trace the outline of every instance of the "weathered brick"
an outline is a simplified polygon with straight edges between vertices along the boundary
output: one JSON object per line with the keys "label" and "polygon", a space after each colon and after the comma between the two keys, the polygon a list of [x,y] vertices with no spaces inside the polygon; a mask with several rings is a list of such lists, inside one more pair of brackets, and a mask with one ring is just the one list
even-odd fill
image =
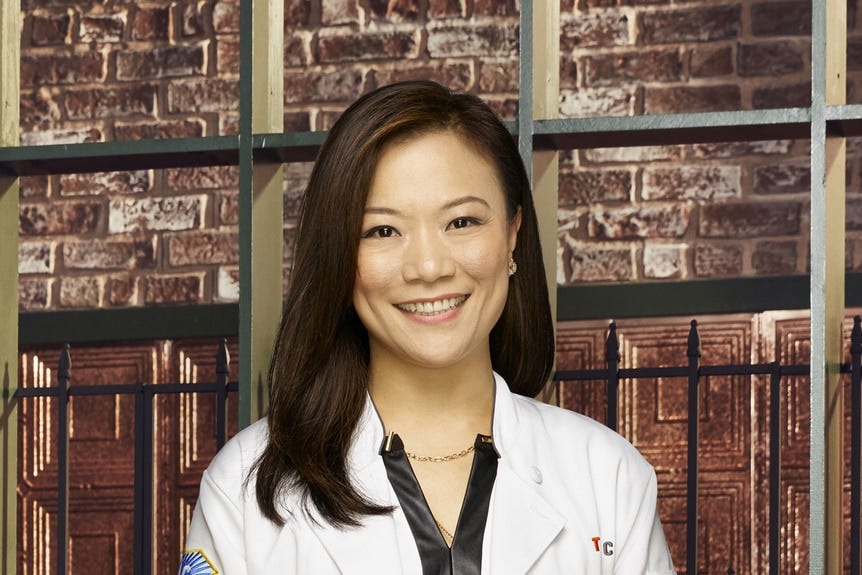
{"label": "weathered brick", "polygon": [[642,12],[638,14],[639,44],[652,44],[694,42],[708,42],[738,38],[741,31],[741,6],[704,6],[699,8],[656,12]]}
{"label": "weathered brick", "polygon": [[[216,43],[216,68],[219,76],[232,75],[239,75],[240,46],[239,41],[232,38],[219,38]],[[288,62],[286,57],[284,65],[294,65]]]}
{"label": "weathered brick", "polygon": [[702,158],[722,158],[756,156],[786,155],[790,152],[793,140],[764,140],[763,141],[696,144],[692,147],[695,157]]}
{"label": "weathered brick", "polygon": [[90,270],[107,269],[147,269],[156,267],[156,251],[157,241],[156,237],[144,238],[132,239],[112,239],[106,240],[102,238],[86,241],[72,241],[64,243],[62,248],[63,262],[64,267],[68,269],[86,269]]}
{"label": "weathered brick", "polygon": [[561,89],[560,114],[565,117],[585,117],[607,115],[628,115],[632,113],[635,100],[635,94],[634,89],[630,88],[603,87],[601,88],[586,88],[570,91]]}
{"label": "weathered brick", "polygon": [[416,21],[419,15],[419,6],[417,0],[369,0],[371,18],[378,20],[394,22],[400,22],[404,21],[411,22]]}
{"label": "weathered brick", "polygon": [[295,253],[296,237],[296,221],[286,221],[283,230],[283,261],[286,265],[286,267],[292,265]]}
{"label": "weathered brick", "polygon": [[153,85],[138,84],[131,87],[101,88],[68,91],[65,96],[64,105],[67,114],[70,119],[84,119],[115,118],[119,116],[152,115],[155,109],[156,89]]}
{"label": "weathered brick", "polygon": [[48,176],[42,176],[22,176],[19,180],[19,197],[22,199],[28,199],[45,198],[49,195],[50,183]]}
{"label": "weathered brick", "polygon": [[643,261],[644,277],[650,279],[678,279],[685,276],[685,254],[686,250],[685,246],[679,245],[655,244],[648,244],[644,247],[643,254]]}
{"label": "weathered brick", "polygon": [[92,277],[67,277],[60,279],[59,300],[60,307],[71,308],[96,308],[100,306],[101,286],[100,278]]}
{"label": "weathered brick", "polygon": [[101,141],[104,139],[103,134],[97,127],[87,127],[78,129],[64,129],[44,130],[32,132],[26,132],[22,134],[20,139],[21,145],[30,146],[85,143]]}
{"label": "weathered brick", "polygon": [[633,146],[632,147],[588,149],[580,151],[582,164],[627,164],[664,161],[678,161],[682,159],[682,146]]}
{"label": "weathered brick", "polygon": [[207,78],[191,80],[186,79],[168,84],[168,109],[170,113],[178,113],[189,112],[196,113],[213,112],[220,113],[238,110],[238,79]]}
{"label": "weathered brick", "polygon": [[691,206],[674,204],[672,205],[623,207],[614,209],[601,207],[591,210],[588,217],[588,234],[590,238],[599,239],[607,239],[670,238],[678,238],[684,235],[689,225]]}
{"label": "weathered brick", "polygon": [[695,78],[712,77],[728,75],[734,72],[733,52],[731,46],[725,46],[715,47],[708,45],[699,45],[690,50],[690,62],[689,67],[691,76]]}
{"label": "weathered brick", "polygon": [[848,38],[846,59],[847,69],[850,71],[857,71],[862,70],[862,37]]}
{"label": "weathered brick", "polygon": [[55,260],[54,255],[54,243],[49,241],[21,241],[18,246],[18,274],[32,274],[53,273]]}
{"label": "weathered brick", "polygon": [[[237,113],[233,112],[220,113],[218,120],[218,134],[223,135],[235,135],[239,133],[239,117]],[[290,131],[286,126],[284,131]]]}
{"label": "weathered brick", "polygon": [[169,26],[170,20],[170,7],[167,5],[163,6],[156,6],[140,7],[134,12],[131,25],[131,37],[135,40],[164,40],[168,39]]}
{"label": "weathered brick", "polygon": [[151,172],[146,170],[136,170],[138,171],[108,172],[73,174],[63,174],[59,180],[59,191],[61,196],[102,195],[121,193],[143,193],[149,190],[152,183],[151,178]]}
{"label": "weathered brick", "polygon": [[777,85],[770,87],[756,88],[752,97],[752,104],[755,109],[760,109],[790,107],[806,107],[810,105],[810,83],[805,83],[801,84]]}
{"label": "weathered brick", "polygon": [[702,166],[688,165],[676,167],[648,167],[644,168],[642,195],[646,200],[679,200],[690,199],[702,201],[707,200],[714,201],[739,197],[741,193],[741,171],[739,166]]}
{"label": "weathered brick", "polygon": [[22,54],[20,65],[21,86],[25,88],[40,87],[48,85],[62,85],[103,82],[106,76],[106,68],[105,57],[102,52],[92,51],[80,52],[56,51],[49,54],[38,54],[26,53]]}
{"label": "weathered brick", "polygon": [[218,189],[238,186],[239,170],[237,166],[211,166],[213,167],[189,168],[174,168],[167,170],[167,185],[171,190],[182,191],[205,189]]}
{"label": "weathered brick", "polygon": [[560,42],[561,52],[564,57],[576,48],[605,47],[628,45],[634,43],[629,18],[626,13],[611,11],[584,13],[565,15],[561,17],[561,35]]}
{"label": "weathered brick", "polygon": [[[740,76],[777,76],[791,74],[802,71],[804,67],[803,55],[803,47],[793,42],[782,41],[778,42],[751,44],[741,44],[738,49],[738,72]],[[804,50],[809,50],[806,45]]]}
{"label": "weathered brick", "polygon": [[483,24],[469,22],[454,24],[448,21],[441,23],[432,22],[428,24],[427,51],[432,58],[442,58],[472,56],[506,56],[513,57],[517,55],[519,28],[516,21],[498,21],[493,23]]}
{"label": "weathered brick", "polygon": [[95,231],[98,225],[102,210],[102,205],[98,202],[52,202],[40,204],[21,204],[19,208],[19,234],[27,236],[35,236],[61,234],[87,234]]}
{"label": "weathered brick", "polygon": [[797,202],[709,204],[701,206],[698,232],[701,237],[713,237],[742,238],[794,235],[800,232],[801,204]]}
{"label": "weathered brick", "polygon": [[203,285],[203,274],[196,274],[192,275],[162,276],[147,276],[143,278],[144,303],[148,305],[161,304],[192,304],[197,303],[202,299]]}
{"label": "weathered brick", "polygon": [[564,56],[560,58],[559,83],[559,87],[564,90],[572,90],[578,88],[578,79],[579,75],[578,70],[578,60]]}
{"label": "weathered brick", "polygon": [[290,67],[300,67],[307,66],[312,62],[310,33],[305,32],[303,33],[296,33],[286,36],[284,42],[284,58],[285,66]]}
{"label": "weathered brick", "polygon": [[31,41],[34,46],[61,45],[69,41],[72,22],[71,16],[67,13],[59,13],[57,14],[39,14],[30,16],[31,24]]}
{"label": "weathered brick", "polygon": [[238,234],[233,232],[207,231],[186,233],[171,234],[167,236],[168,252],[168,263],[172,266],[179,266],[209,264],[228,264],[239,263],[239,243]]}
{"label": "weathered brick", "polygon": [[627,248],[608,248],[587,244],[578,244],[573,246],[567,245],[563,248],[561,257],[563,266],[560,267],[566,271],[567,283],[610,281],[621,281],[634,279],[634,274],[631,250]]}
{"label": "weathered brick", "polygon": [[737,245],[715,244],[699,244],[695,244],[693,265],[695,275],[700,277],[733,276],[741,275],[743,270],[743,249]]}
{"label": "weathered brick", "polygon": [[756,3],[751,6],[751,25],[752,33],[756,36],[810,36],[812,16],[811,10],[812,2],[808,0],[800,1]]}
{"label": "weathered brick", "polygon": [[58,101],[60,95],[48,87],[41,87],[35,90],[22,90],[19,101],[21,142],[33,137],[32,133],[36,131],[45,131],[62,119],[62,114]]}
{"label": "weathered brick", "polygon": [[187,38],[200,36],[204,34],[206,28],[205,17],[201,10],[202,5],[192,2],[187,2],[179,5],[179,15],[181,26],[180,30],[182,38]]}
{"label": "weathered brick", "polygon": [[781,194],[808,193],[810,189],[810,170],[808,164],[768,164],[755,166],[753,170],[754,175],[753,192],[759,194]]}
{"label": "weathered brick", "polygon": [[438,19],[450,17],[461,17],[466,16],[466,4],[465,0],[428,0],[428,17],[431,19]]}
{"label": "weathered brick", "polygon": [[846,222],[845,226],[848,231],[855,231],[862,230],[862,200],[853,199],[846,202],[845,218]]}
{"label": "weathered brick", "polygon": [[741,96],[739,87],[735,85],[720,85],[697,87],[683,86],[664,88],[658,88],[648,87],[645,91],[644,105],[645,113],[654,114],[732,110],[741,108]]}
{"label": "weathered brick", "polygon": [[200,228],[203,221],[203,213],[207,198],[204,194],[195,196],[167,197],[136,199],[115,199],[110,202],[108,228],[110,233],[122,233],[149,230],[153,231],[162,230],[176,231]]}
{"label": "weathered brick", "polygon": [[223,225],[235,225],[239,223],[239,199],[237,191],[229,191],[219,194],[219,222]]}
{"label": "weathered brick", "polygon": [[682,68],[682,63],[678,49],[669,50],[652,50],[620,53],[604,54],[584,58],[585,68],[585,78],[588,85],[615,85],[619,83],[633,80],[642,81],[668,81],[679,80]]}
{"label": "weathered brick", "polygon": [[559,175],[558,201],[559,205],[586,205],[597,202],[630,201],[633,179],[631,170],[580,170],[575,172],[561,171]]}
{"label": "weathered brick", "polygon": [[491,16],[495,17],[518,16],[518,9],[515,4],[515,0],[474,0],[473,5],[473,16]]}
{"label": "weathered brick", "polygon": [[310,130],[310,120],[308,112],[286,112],[284,115],[284,126],[283,130],[286,132],[301,132]]}
{"label": "weathered brick", "polygon": [[752,255],[752,266],[755,271],[760,274],[782,274],[795,273],[797,270],[797,242],[793,241],[776,242],[772,241],[758,243]]}
{"label": "weathered brick", "polygon": [[223,266],[218,268],[217,285],[217,291],[216,300],[224,302],[231,302],[238,301],[240,288],[239,281],[239,268],[235,266]]}
{"label": "weathered brick", "polygon": [[125,275],[109,276],[105,285],[104,302],[108,305],[118,307],[128,307],[136,304],[138,291],[138,278],[133,276]]}
{"label": "weathered brick", "polygon": [[286,104],[316,102],[353,101],[363,93],[364,85],[364,77],[361,70],[341,68],[327,72],[317,72],[308,70],[296,71],[289,71],[285,74],[284,95]]}
{"label": "weathered brick", "polygon": [[359,23],[359,10],[357,0],[321,0],[321,20],[324,25]]}
{"label": "weathered brick", "polygon": [[[213,11],[212,15],[213,21],[213,27],[216,34],[234,34],[239,32],[239,23],[240,17],[239,2],[232,0],[218,0],[213,7]],[[286,23],[288,22],[286,13]]]}
{"label": "weathered brick", "polygon": [[325,63],[374,59],[400,59],[417,57],[420,41],[420,31],[412,29],[400,29],[382,30],[373,32],[359,33],[349,28],[325,28],[318,33],[317,46],[317,53],[319,61]]}
{"label": "weathered brick", "polygon": [[491,109],[493,111],[504,121],[514,121],[517,119],[518,111],[518,100],[516,96],[510,97],[484,96],[483,98]]}
{"label": "weathered brick", "polygon": [[184,138],[205,136],[205,122],[201,119],[175,120],[174,121],[162,120],[155,122],[138,122],[132,123],[116,122],[114,128],[115,140],[121,141],[130,140]]}
{"label": "weathered brick", "polygon": [[18,285],[18,293],[19,309],[29,311],[44,309],[49,307],[51,288],[53,282],[51,279],[35,278],[30,278],[19,276]]}
{"label": "weathered brick", "polygon": [[79,29],[79,41],[86,43],[92,42],[101,44],[112,43],[118,43],[123,39],[127,16],[127,12],[124,11],[113,14],[100,15],[92,14],[81,15]]}
{"label": "weathered brick", "polygon": [[205,44],[161,46],[137,52],[119,52],[116,56],[117,76],[118,80],[140,80],[187,76],[199,76],[204,74],[206,69],[206,48]]}
{"label": "weathered brick", "polygon": [[[433,80],[457,91],[467,91],[473,88],[475,80],[474,66],[471,61],[434,60],[424,61],[410,61],[412,62],[401,61],[389,65],[383,64],[375,67],[375,78],[377,86],[381,86],[396,82],[421,79]],[[493,69],[496,65],[493,60],[489,59],[487,61],[483,60],[482,70],[487,66]],[[484,91],[491,92],[500,90],[479,87]],[[514,79],[517,83],[517,72]]]}

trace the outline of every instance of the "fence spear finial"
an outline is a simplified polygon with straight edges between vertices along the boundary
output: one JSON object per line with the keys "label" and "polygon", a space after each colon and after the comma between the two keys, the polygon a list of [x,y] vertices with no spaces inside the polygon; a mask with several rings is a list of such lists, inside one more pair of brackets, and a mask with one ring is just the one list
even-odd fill
{"label": "fence spear finial", "polygon": [[70,345],[67,343],[63,345],[60,356],[57,375],[59,380],[63,380],[68,381],[70,378],[71,368]]}
{"label": "fence spear finial", "polygon": [[606,361],[619,360],[620,357],[619,352],[619,341],[617,335],[615,322],[612,319],[609,324],[609,329],[606,341]]}
{"label": "fence spear finial", "polygon": [[216,374],[225,374],[229,373],[230,355],[227,346],[227,342],[226,338],[221,338],[218,348],[216,362]]}
{"label": "fence spear finial", "polygon": [[701,357],[700,342],[699,335],[697,329],[697,320],[691,320],[691,326],[688,337],[687,352],[687,357],[692,358],[697,358]]}

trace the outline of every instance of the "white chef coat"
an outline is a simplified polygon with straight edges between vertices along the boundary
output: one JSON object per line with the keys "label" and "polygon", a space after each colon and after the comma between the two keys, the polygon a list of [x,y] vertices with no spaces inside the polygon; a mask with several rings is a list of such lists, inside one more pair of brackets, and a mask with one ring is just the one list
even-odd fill
{"label": "white chef coat", "polygon": [[[483,542],[482,574],[671,575],[675,573],[656,510],[656,479],[653,469],[625,439],[588,417],[511,393],[502,377],[495,374],[496,390],[492,437],[500,456]],[[222,575],[353,574],[421,575],[420,557],[409,526],[389,481],[379,451],[385,432],[369,398],[347,458],[355,485],[376,503],[395,507],[392,514],[363,518],[361,528],[334,528],[318,517],[316,522],[303,511],[297,495],[288,493],[281,511],[286,523],[280,528],[262,515],[255,498],[255,475],[246,481],[250,469],[267,442],[267,426],[263,419],[242,431],[224,446],[202,476],[200,493],[188,535],[181,573]]]}

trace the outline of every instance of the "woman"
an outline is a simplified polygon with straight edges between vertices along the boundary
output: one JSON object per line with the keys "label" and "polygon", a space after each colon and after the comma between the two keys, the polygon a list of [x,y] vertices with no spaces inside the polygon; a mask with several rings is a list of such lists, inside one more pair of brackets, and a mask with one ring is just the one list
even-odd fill
{"label": "woman", "polygon": [[303,203],[290,287],[270,373],[272,388],[270,416],[239,433],[216,457],[204,475],[181,572],[237,574],[301,573],[520,574],[524,573],[671,574],[673,569],[656,511],[656,480],[652,469],[625,440],[588,418],[531,400],[543,387],[552,367],[554,343],[535,214],[525,172],[513,140],[491,110],[474,96],[453,93],[432,82],[410,82],[384,87],[361,98],[337,121],[320,151]]}

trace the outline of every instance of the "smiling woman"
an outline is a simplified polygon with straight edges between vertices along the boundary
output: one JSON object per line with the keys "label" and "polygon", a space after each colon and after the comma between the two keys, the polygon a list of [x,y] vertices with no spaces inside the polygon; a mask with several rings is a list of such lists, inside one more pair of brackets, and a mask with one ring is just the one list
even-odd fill
{"label": "smiling woman", "polygon": [[588,418],[534,401],[552,369],[554,340],[535,214],[526,175],[514,142],[495,114],[482,101],[426,81],[386,86],[361,98],[336,122],[320,152],[303,201],[293,273],[270,374],[272,394],[270,415],[231,440],[206,471],[187,542],[188,556],[199,568],[225,574],[312,573],[509,574],[531,573],[669,574],[674,572],[656,511],[656,485],[654,471],[624,439]]}

